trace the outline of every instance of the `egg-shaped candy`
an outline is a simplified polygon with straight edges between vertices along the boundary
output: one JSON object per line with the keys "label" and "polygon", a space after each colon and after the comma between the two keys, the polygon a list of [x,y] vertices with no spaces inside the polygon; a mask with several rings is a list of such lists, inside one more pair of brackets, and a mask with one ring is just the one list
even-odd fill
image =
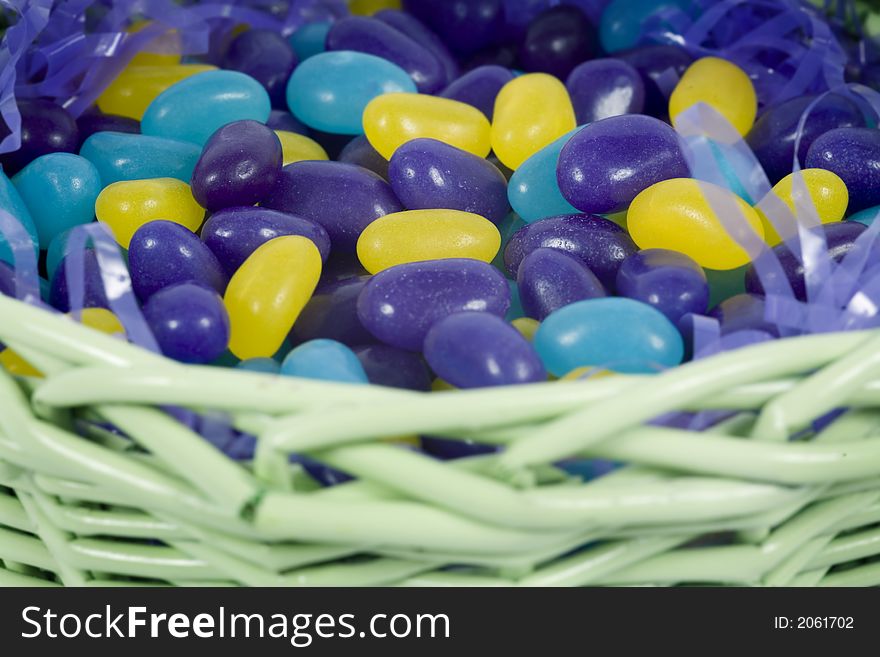
{"label": "egg-shaped candy", "polygon": [[286,107],[286,84],[297,62],[297,57],[288,41],[275,31],[264,29],[249,29],[236,36],[230,44],[223,58],[223,68],[247,74],[259,82],[266,90],[274,107]]}
{"label": "egg-shaped candy", "polygon": [[742,331],[761,331],[774,336],[779,336],[779,327],[766,319],[766,302],[764,296],[755,294],[743,293],[733,296],[725,300],[712,309],[709,315],[719,321],[722,336]]}
{"label": "egg-shaped candy", "polygon": [[686,255],[673,251],[661,249],[646,249],[631,255],[623,262],[618,272],[616,282],[617,293],[621,296],[637,300],[654,307],[666,316],[673,324],[677,324],[681,317],[688,313],[705,314],[709,303],[709,287],[705,273],[699,265]]}
{"label": "egg-shaped candy", "polygon": [[80,139],[77,123],[74,119],[63,107],[49,100],[36,98],[19,100],[17,104],[20,115],[20,145],[17,150],[0,156],[0,162],[6,175],[10,176],[16,173],[33,160],[40,156],[56,152],[64,152],[75,153],[79,147]]}
{"label": "egg-shaped candy", "polygon": [[325,51],[327,34],[332,24],[326,21],[305,22],[293,32],[289,37],[289,41],[295,52],[299,60],[303,61]]}
{"label": "egg-shaped candy", "polygon": [[687,70],[671,94],[669,104],[669,115],[675,126],[679,115],[699,103],[707,104],[720,114],[743,136],[747,135],[753,126],[757,112],[757,96],[749,76],[735,64],[724,59],[713,57],[705,57],[694,62]]}
{"label": "egg-shaped candy", "polygon": [[[843,219],[847,209],[849,198],[848,190],[840,177],[830,171],[822,169],[804,169],[796,173],[791,173],[774,186],[769,193],[781,200],[799,223],[813,222],[817,219],[822,223],[838,222]],[[765,199],[755,207],[764,225],[765,241],[772,247],[796,233],[796,226],[790,221],[791,217],[776,217],[775,207]],[[802,218],[798,206],[805,206],[805,217]],[[808,198],[800,199],[800,195],[805,190]],[[776,222],[772,220],[775,216]]]}
{"label": "egg-shaped candy", "polygon": [[344,279],[331,281],[322,280],[299,316],[291,333],[291,337],[300,342],[321,338],[333,339],[349,346],[368,345],[376,342],[376,338],[365,328],[358,317],[357,308],[358,297],[370,278],[369,276],[353,276]]}
{"label": "egg-shaped candy", "polygon": [[[109,308],[109,303],[101,270],[97,257],[93,249],[86,249],[83,254],[83,272],[80,284],[83,290],[82,307],[87,308],[95,307]],[[67,260],[69,256],[65,256],[60,261],[56,268],[50,284],[49,303],[56,309],[62,312],[67,312],[71,311],[69,295],[70,286],[67,275]]]}
{"label": "egg-shaped candy", "polygon": [[351,349],[342,343],[326,339],[314,339],[299,345],[287,354],[281,364],[280,373],[287,376],[329,381],[360,384],[368,383],[366,372],[357,357]]}
{"label": "egg-shaped candy", "polygon": [[553,312],[565,306],[580,300],[603,297],[607,294],[601,283],[585,264],[575,257],[560,250],[549,248],[538,248],[527,255],[520,264],[517,274],[517,284],[523,309],[527,316],[540,321]]}
{"label": "egg-shaped candy", "polygon": [[388,180],[389,176],[388,172],[389,162],[376,151],[364,135],[358,135],[351,140],[341,151],[337,159],[338,161],[359,166],[369,170],[378,175],[383,179]]}
{"label": "egg-shaped candy", "polygon": [[76,119],[80,140],[82,144],[91,136],[100,132],[112,132],[126,134],[140,134],[140,121],[131,118],[113,114],[106,114],[94,108],[92,111],[88,111]]}
{"label": "egg-shaped candy", "polygon": [[880,204],[880,130],[872,128],[850,127],[831,130],[816,138],[808,151],[805,164],[807,168],[817,168],[829,170],[836,174],[845,184],[849,194],[849,211],[855,212]]}
{"label": "egg-shaped candy", "polygon": [[471,54],[496,43],[505,23],[505,8],[503,0],[403,0],[402,5],[404,10],[420,19],[439,36],[452,51],[461,55]]}
{"label": "egg-shaped candy", "polygon": [[389,0],[387,8],[383,8],[373,14],[373,17],[389,25],[398,31],[404,34],[430,52],[440,63],[444,73],[444,84],[448,84],[459,77],[460,71],[455,58],[440,38],[420,20],[410,13],[394,8],[395,5],[400,5],[394,0]]}
{"label": "egg-shaped candy", "polygon": [[615,53],[636,46],[643,41],[643,34],[644,26],[650,21],[661,18],[664,13],[689,10],[693,7],[692,0],[612,0],[606,4],[601,16],[600,29],[600,38],[603,49],[609,53]]}
{"label": "egg-shaped candy", "polygon": [[447,98],[468,104],[478,109],[489,119],[493,118],[495,102],[498,94],[503,86],[514,79],[514,74],[507,68],[496,65],[486,65],[477,67],[465,73],[450,83],[441,93],[442,97]]}
{"label": "egg-shaped candy", "polygon": [[251,372],[258,372],[268,374],[280,374],[280,364],[272,358],[252,358],[238,362],[235,368]]}
{"label": "egg-shaped candy", "polygon": [[621,59],[603,58],[584,62],[572,70],[567,79],[566,84],[575,112],[578,125],[592,123],[609,117],[627,114],[640,114],[644,108],[645,94],[644,84],[638,71],[631,65]]}
{"label": "egg-shaped candy", "polygon": [[106,186],[120,181],[156,178],[174,178],[189,183],[201,152],[197,145],[189,142],[137,134],[114,132],[98,132],[86,139],[80,150],[80,155],[90,161],[99,172],[102,184]]}
{"label": "egg-shaped candy", "polygon": [[304,160],[328,160],[329,158],[327,153],[322,146],[312,139],[304,135],[293,132],[281,130],[274,130],[275,134],[278,138],[282,149],[282,164],[285,165]]}
{"label": "egg-shaped candy", "polygon": [[179,64],[175,65],[139,65],[126,67],[107,87],[97,99],[97,104],[102,112],[119,115],[141,121],[149,105],[162,93],[176,83],[201,73],[217,70],[215,66],[199,64]]}
{"label": "egg-shaped candy", "polygon": [[163,354],[180,362],[201,364],[213,361],[224,352],[228,344],[230,332],[229,319],[221,298],[214,290],[194,283],[181,283],[163,289],[153,295],[145,305],[143,310],[144,316]]}
{"label": "egg-shaped candy", "polygon": [[628,63],[638,71],[644,85],[645,95],[644,114],[663,119],[668,116],[668,97],[671,90],[666,88],[670,77],[669,71],[674,72],[676,76],[671,79],[678,80],[693,61],[692,57],[683,47],[671,45],[647,45],[615,54],[615,59]]}
{"label": "egg-shaped candy", "polygon": [[371,384],[425,392],[430,390],[432,377],[428,367],[421,355],[417,353],[382,344],[372,344],[354,347],[353,350],[363,367]]}

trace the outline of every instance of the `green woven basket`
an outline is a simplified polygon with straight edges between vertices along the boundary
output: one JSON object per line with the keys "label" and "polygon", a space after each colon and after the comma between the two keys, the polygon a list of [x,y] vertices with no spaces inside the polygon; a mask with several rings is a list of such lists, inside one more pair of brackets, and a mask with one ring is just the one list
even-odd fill
{"label": "green woven basket", "polygon": [[[624,376],[513,387],[423,394],[370,386],[340,385],[175,363],[46,311],[0,295],[0,339],[44,373],[46,378],[15,379],[0,371],[0,585],[237,585],[282,586],[433,585],[526,586],[731,584],[736,585],[880,585],[880,355],[880,331],[840,333],[779,340],[694,362],[656,376]],[[259,435],[255,459],[246,465],[233,461],[157,407],[164,404],[227,412],[237,428]],[[499,454],[442,462],[392,443],[388,438],[427,433],[504,445]],[[645,425],[648,419],[675,410],[734,410],[729,420],[704,433]],[[627,466],[586,484],[551,464],[576,455],[625,461]],[[357,481],[322,489],[287,457],[304,453],[357,476]],[[817,434],[811,420],[841,406],[850,409]],[[97,427],[116,426],[130,438]]]}

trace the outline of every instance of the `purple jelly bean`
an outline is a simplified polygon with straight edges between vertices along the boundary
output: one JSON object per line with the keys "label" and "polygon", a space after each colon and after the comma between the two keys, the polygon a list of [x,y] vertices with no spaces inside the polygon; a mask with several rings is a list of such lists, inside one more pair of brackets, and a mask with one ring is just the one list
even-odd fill
{"label": "purple jelly bean", "polygon": [[854,213],[880,204],[880,130],[873,128],[857,128],[853,127],[830,130],[816,139],[811,146],[806,157],[806,167],[826,169],[835,173],[843,180],[849,193],[849,212]]}
{"label": "purple jelly bean", "polygon": [[466,72],[484,66],[497,66],[508,69],[515,69],[517,65],[518,50],[516,45],[506,43],[495,46],[491,46],[481,51],[476,53],[464,62],[462,67]]}
{"label": "purple jelly bean", "polygon": [[[815,96],[803,96],[769,107],[760,115],[745,139],[761,164],[773,185],[792,171],[795,144],[802,115],[815,100]],[[798,153],[799,164],[803,166],[809,150],[817,138],[829,131],[838,128],[864,126],[864,119],[858,106],[846,97],[836,94],[825,95],[812,109],[807,116],[800,138]]]}
{"label": "purple jelly bean", "polygon": [[266,123],[267,127],[275,130],[291,132],[309,136],[309,129],[290,112],[281,110],[271,110],[270,115]]}
{"label": "purple jelly bean", "polygon": [[585,214],[571,214],[546,218],[527,225],[519,230],[510,238],[504,253],[505,266],[512,276],[516,276],[522,260],[535,249],[544,247],[563,251],[577,258],[590,269],[608,290],[613,291],[618,269],[625,258],[637,251],[637,247],[624,229],[603,217]]}
{"label": "purple jelly bean", "polygon": [[426,333],[437,321],[456,312],[473,311],[487,312],[503,318],[510,305],[510,289],[507,281],[497,269],[480,261],[468,259],[444,259],[403,264],[391,267],[373,276],[360,294],[357,305],[358,316],[365,328],[383,343],[411,351],[421,351]]}
{"label": "purple jelly bean", "polygon": [[157,220],[146,223],[137,230],[131,240],[128,253],[130,275],[134,292],[143,302],[163,288],[184,282],[197,282],[213,289],[222,295],[225,290],[228,278],[216,256],[195,234],[185,227],[171,221]]}
{"label": "purple jelly bean", "polygon": [[407,209],[447,208],[475,213],[497,224],[505,218],[510,209],[507,194],[507,182],[503,174],[492,164],[485,159],[434,139],[420,138],[405,143],[393,153],[388,170],[388,178],[394,192]]}
{"label": "purple jelly bean", "polygon": [[439,37],[415,16],[396,9],[384,9],[375,13],[373,17],[386,23],[406,35],[432,53],[438,60],[443,67],[446,85],[457,78],[459,74],[458,64],[449,50]]}
{"label": "purple jelly bean", "polygon": [[499,92],[504,85],[513,80],[514,76],[510,69],[496,65],[485,65],[473,69],[449,84],[442,92],[440,96],[466,103],[478,109],[485,114],[490,121],[493,117],[495,100]]}
{"label": "purple jelly bean", "polygon": [[502,0],[403,0],[403,9],[417,17],[436,33],[450,49],[460,54],[471,54],[494,44],[504,28],[504,8]]}
{"label": "purple jelly bean", "polygon": [[364,135],[358,135],[349,141],[339,154],[338,161],[359,166],[367,169],[387,180],[389,163],[386,159],[379,154]]}
{"label": "purple jelly bean", "polygon": [[420,391],[430,391],[432,379],[431,374],[422,356],[412,351],[408,351],[382,344],[357,346],[353,349],[365,370],[371,384]]}
{"label": "purple jelly bean", "polygon": [[[93,249],[85,249],[83,257],[83,308],[96,307],[109,309],[109,303],[106,293],[100,267]],[[67,255],[59,263],[52,278],[50,286],[49,302],[53,307],[62,312],[68,312],[70,308],[68,294],[69,287],[67,279],[66,267]]]}
{"label": "purple jelly bean", "polygon": [[578,125],[592,123],[609,117],[627,114],[639,114],[644,110],[645,95],[644,84],[638,71],[623,60],[607,58],[594,60],[578,65],[567,78],[566,85],[574,107]]}
{"label": "purple jelly bean", "polygon": [[551,74],[561,79],[565,79],[575,66],[594,56],[597,50],[597,35],[594,26],[579,8],[568,5],[560,5],[547,9],[537,16],[529,25],[519,52],[519,61],[523,70],[531,72],[543,72]]}
{"label": "purple jelly bean", "polygon": [[323,259],[328,257],[330,249],[330,238],[321,226],[313,222],[291,214],[262,207],[242,206],[226,208],[212,214],[201,228],[201,238],[206,245],[216,256],[227,275],[231,276],[256,249],[266,242],[279,236],[298,235],[308,238],[316,245]]}
{"label": "purple jelly bean", "polygon": [[124,116],[109,114],[105,114],[95,110],[81,115],[76,121],[78,128],[80,141],[83,142],[90,136],[98,132],[113,132],[133,134],[140,134],[140,124],[137,120]]}
{"label": "purple jelly bean", "polygon": [[424,356],[430,366],[439,377],[458,388],[470,388],[531,383],[546,381],[547,374],[540,358],[531,343],[512,326],[499,317],[486,312],[459,312],[439,320],[429,330],[424,341]]}
{"label": "purple jelly bean", "polygon": [[498,451],[498,447],[469,440],[461,440],[451,439],[433,436],[422,436],[421,441],[423,449],[429,454],[438,458],[445,460],[449,460],[493,453]]}
{"label": "purple jelly bean", "polygon": [[679,46],[667,45],[651,45],[619,53],[615,53],[615,57],[632,65],[641,75],[645,90],[645,100],[644,113],[659,118],[668,117],[668,99],[673,87],[693,61],[692,56]]}
{"label": "purple jelly bean", "polygon": [[690,173],[678,136],[670,126],[657,119],[642,115],[624,115],[605,119],[586,126],[574,134],[560,152],[557,168],[557,181],[563,197],[576,208],[587,213],[607,214],[623,211],[640,192],[654,184],[667,179],[689,177]]}
{"label": "purple jelly bean", "polygon": [[327,35],[327,51],[355,51],[378,56],[395,64],[405,71],[412,79],[421,93],[433,93],[443,88],[446,83],[446,71],[439,59],[428,49],[402,32],[381,20],[359,16],[351,16],[335,22]]}
{"label": "purple jelly bean", "polygon": [[375,339],[359,320],[357,309],[358,297],[370,278],[369,276],[357,276],[346,279],[321,283],[298,317],[290,335],[297,342],[304,342],[315,339],[331,339],[342,343],[350,347],[375,343]]}
{"label": "purple jelly bean", "polygon": [[288,40],[274,31],[263,29],[249,29],[236,37],[231,43],[224,57],[222,64],[223,68],[242,72],[256,79],[268,91],[273,107],[286,108],[286,86],[289,78],[297,63],[297,57]]}
{"label": "purple jelly bean", "polygon": [[605,296],[606,292],[600,281],[585,264],[575,257],[557,249],[549,248],[538,248],[527,255],[519,266],[517,274],[517,282],[521,303],[526,315],[540,321],[556,310],[577,301]]}
{"label": "purple jelly bean", "polygon": [[641,301],[652,306],[664,314],[673,324],[677,324],[681,317],[688,313],[705,314],[709,304],[709,287],[706,276],[702,268],[688,256],[674,251],[662,249],[646,249],[633,254],[625,259],[617,273],[616,286],[618,295]]}
{"label": "purple jelly bean", "polygon": [[754,294],[742,293],[727,299],[714,308],[709,315],[719,321],[722,335],[727,335],[738,332],[755,330],[764,332],[774,336],[780,335],[778,327],[765,319],[765,301],[763,296]]}
{"label": "purple jelly bean", "polygon": [[192,178],[192,188],[193,196],[199,204],[211,211],[233,206],[252,205],[264,199],[272,190],[280,175],[282,164],[282,148],[277,135],[265,125],[253,120],[244,120],[230,123],[220,128],[209,138],[195,167]]}
{"label": "purple jelly bean", "polygon": [[10,297],[16,297],[16,278],[14,269],[10,265],[5,262],[0,261],[0,294]]}
{"label": "purple jelly bean", "polygon": [[21,143],[19,150],[5,154],[0,159],[5,174],[10,177],[39,156],[55,152],[65,152],[76,153],[81,142],[76,121],[65,109],[51,101],[43,99],[27,99],[18,101],[18,108],[21,115],[20,135]]}
{"label": "purple jelly bean", "polygon": [[328,231],[334,251],[354,252],[360,233],[374,220],[387,214],[400,211],[404,209],[389,185],[378,175],[362,167],[345,163],[326,161],[300,161],[285,166],[274,190],[263,202],[263,206],[295,214],[320,224]]}
{"label": "purple jelly bean", "polygon": [[222,300],[215,290],[193,283],[182,283],[162,289],[149,298],[142,311],[163,354],[170,358],[186,363],[204,364],[213,361],[223,353],[228,345],[230,330],[229,318]]}

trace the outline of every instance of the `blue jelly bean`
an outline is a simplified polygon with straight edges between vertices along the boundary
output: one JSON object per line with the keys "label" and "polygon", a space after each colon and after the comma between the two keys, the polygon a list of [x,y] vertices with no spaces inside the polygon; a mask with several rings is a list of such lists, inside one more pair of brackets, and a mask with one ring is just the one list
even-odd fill
{"label": "blue jelly bean", "polygon": [[644,108],[645,98],[645,88],[640,74],[632,65],[619,59],[606,58],[585,62],[576,67],[567,78],[566,85],[575,110],[576,120],[579,125],[590,123],[613,116],[641,113]]}
{"label": "blue jelly bean", "polygon": [[269,374],[280,374],[280,364],[272,358],[252,358],[239,362],[236,366],[237,369],[253,372],[257,372]]}
{"label": "blue jelly bean", "polygon": [[195,166],[201,151],[197,145],[189,142],[137,134],[114,132],[98,132],[86,139],[80,150],[80,155],[92,163],[99,172],[103,186],[122,181],[156,178],[174,178],[189,183]]}
{"label": "blue jelly bean", "polygon": [[502,0],[404,0],[402,4],[404,10],[416,16],[437,34],[450,49],[462,55],[471,54],[496,44],[503,32],[505,20],[505,10]]}
{"label": "blue jelly bean", "polygon": [[326,38],[332,24],[328,22],[310,22],[304,24],[292,33],[288,39],[295,52],[300,62],[305,60],[326,50]]}
{"label": "blue jelly bean", "polygon": [[[85,249],[83,256],[83,276],[82,281],[83,293],[82,308],[92,307],[109,308],[109,304],[100,267],[94,249]],[[58,264],[51,280],[49,296],[49,302],[53,307],[62,312],[70,311],[69,288],[66,269],[67,255]]]}
{"label": "blue jelly bean", "polygon": [[364,368],[369,380],[372,384],[424,392],[430,390],[432,377],[425,361],[418,353],[412,352],[381,344],[355,346],[353,350]]}
{"label": "blue jelly bean", "polygon": [[[35,98],[18,100],[17,104],[20,115],[20,145],[17,150],[0,156],[0,162],[6,175],[13,175],[34,159],[42,155],[55,152],[76,152],[80,142],[79,130],[76,121],[62,106],[48,99]],[[3,133],[5,136],[9,131],[4,122]],[[16,103],[14,98],[10,97],[8,102]]]}
{"label": "blue jelly bean", "polygon": [[557,180],[556,170],[561,150],[571,138],[580,128],[576,128],[543,148],[527,159],[511,176],[507,190],[509,202],[514,211],[526,222],[531,222],[551,216],[579,212],[562,195]]}
{"label": "blue jelly bean", "polygon": [[516,329],[499,317],[486,312],[464,312],[451,315],[436,322],[427,333],[424,343],[424,357],[435,373],[449,383],[459,388],[472,388],[542,382],[546,380],[546,371],[534,347]]}
{"label": "blue jelly bean", "polygon": [[[14,185],[1,169],[0,171],[0,210],[6,211],[22,225],[32,240],[35,257],[38,256],[39,242],[36,227],[27,206]],[[5,237],[0,233],[0,261],[14,265],[13,253]]]}
{"label": "blue jelly bean", "polygon": [[216,70],[204,72],[185,79],[171,86],[154,99],[147,108],[141,122],[143,134],[192,142],[202,146],[216,130],[230,122],[249,119],[264,123],[269,117],[271,106],[268,94],[261,84],[248,75],[235,71]]}
{"label": "blue jelly bean", "polygon": [[[600,40],[603,48],[606,52],[611,53],[632,48],[640,44],[643,39],[643,29],[650,17],[665,11],[678,9],[684,11],[693,11],[697,9],[696,4],[691,0],[612,0],[602,13],[600,25]],[[658,29],[666,25],[665,20],[662,25],[657,25]],[[668,27],[674,30],[673,26]]]}
{"label": "blue jelly bean", "polygon": [[509,322],[528,316],[523,306],[522,300],[519,288],[516,281],[508,279],[508,283],[510,291],[511,302],[507,312],[503,318]]}
{"label": "blue jelly bean", "polygon": [[266,123],[268,127],[274,130],[291,132],[304,135],[309,137],[309,128],[295,117],[288,111],[277,110],[273,109]]}
{"label": "blue jelly bean", "polygon": [[527,255],[520,264],[517,275],[517,281],[521,302],[526,315],[540,321],[556,310],[581,300],[604,297],[607,293],[598,278],[578,259],[560,250],[548,248],[538,248]]}
{"label": "blue jelly bean", "polygon": [[301,63],[290,77],[287,88],[287,99],[290,110],[296,117],[311,128],[331,133],[352,135],[363,134],[362,116],[364,109],[374,97],[389,93],[413,93],[417,91],[415,83],[404,70],[395,64],[379,57],[361,52],[338,51],[319,54]]}
{"label": "blue jelly bean", "polygon": [[357,313],[358,297],[369,279],[369,276],[357,276],[348,278],[321,283],[298,317],[291,334],[293,338],[301,342],[321,338],[333,339],[351,347],[370,344],[376,340],[362,324]]}
{"label": "blue jelly bean", "polygon": [[684,344],[680,333],[664,315],[651,306],[631,299],[615,297],[580,301],[555,311],[543,321],[534,338],[534,345],[547,369],[556,376],[562,376],[579,367],[594,366],[624,373],[654,373],[677,365],[683,360]]}
{"label": "blue jelly bean", "polygon": [[447,439],[434,436],[421,436],[422,446],[426,453],[443,460],[450,460],[493,453],[499,450],[497,446],[480,443],[470,440]]}
{"label": "blue jelly bean", "polygon": [[290,351],[281,364],[281,374],[287,376],[329,381],[363,384],[368,383],[368,378],[361,363],[349,347],[337,341],[326,339],[315,339],[302,344]]}
{"label": "blue jelly bean", "polygon": [[64,257],[68,239],[72,229],[69,229],[55,235],[49,244],[46,255],[46,268],[49,282],[51,281],[60,262]]}
{"label": "blue jelly bean", "polygon": [[493,116],[496,97],[503,86],[514,79],[514,74],[507,68],[495,65],[478,66],[450,83],[442,92],[440,96],[468,104],[478,109],[485,114],[490,121]]}
{"label": "blue jelly bean", "polygon": [[216,291],[195,283],[181,283],[163,289],[150,297],[143,309],[144,316],[163,354],[170,358],[186,363],[202,364],[211,362],[224,353],[228,345],[230,330],[229,318],[221,298]]}
{"label": "blue jelly bean", "polygon": [[571,5],[561,5],[548,8],[536,17],[529,25],[519,52],[519,62],[524,71],[548,73],[564,80],[576,65],[595,56],[597,37],[593,25],[579,8]]}
{"label": "blue jelly bean", "polygon": [[816,138],[806,156],[805,168],[821,168],[834,172],[843,180],[849,193],[849,212],[856,212],[880,204],[880,130],[872,128],[859,128],[851,127],[831,130]]}
{"label": "blue jelly bean", "polygon": [[285,93],[287,81],[298,60],[292,47],[287,40],[275,31],[264,29],[249,29],[236,36],[223,57],[223,68],[244,73],[254,78],[266,89],[273,106],[286,107]]}
{"label": "blue jelly bean", "polygon": [[457,78],[459,74],[459,67],[454,57],[440,38],[415,16],[400,10],[392,9],[384,9],[375,13],[373,17],[386,23],[409,37],[434,55],[439,61],[444,71],[446,85]]}
{"label": "blue jelly bean", "polygon": [[848,217],[847,216],[847,221],[852,221],[860,223],[869,227],[880,215],[880,205],[872,207],[870,207],[855,213]]}
{"label": "blue jelly bean", "polygon": [[69,153],[51,153],[37,158],[21,170],[12,181],[29,211],[35,226],[41,246],[47,248],[54,236],[75,226],[91,222],[95,216],[95,201],[102,188],[101,179],[97,169],[85,158]]}
{"label": "blue jelly bean", "polygon": [[170,221],[158,220],[146,223],[135,232],[130,242],[128,254],[132,287],[139,298],[144,301],[162,289],[182,282],[198,282],[222,294],[225,290],[228,278],[217,258],[198,236],[185,227]]}
{"label": "blue jelly bean", "polygon": [[367,169],[388,180],[389,161],[379,154],[369,142],[365,135],[359,135],[350,140],[342,150],[337,159],[338,161],[359,166]]}
{"label": "blue jelly bean", "polygon": [[688,313],[705,314],[708,306],[709,298],[709,288],[706,276],[702,268],[688,256],[677,252],[663,249],[646,249],[631,255],[623,262],[617,274],[616,285],[618,294],[651,305],[665,315],[673,324],[677,324],[681,317]]}

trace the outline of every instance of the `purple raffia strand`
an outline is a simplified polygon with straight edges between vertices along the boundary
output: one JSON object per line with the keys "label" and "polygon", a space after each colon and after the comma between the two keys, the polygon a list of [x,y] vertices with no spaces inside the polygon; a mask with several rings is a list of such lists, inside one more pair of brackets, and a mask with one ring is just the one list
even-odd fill
{"label": "purple raffia strand", "polygon": [[692,335],[694,359],[699,359],[701,354],[711,348],[711,345],[718,343],[721,338],[721,332],[720,323],[716,318],[703,315],[694,314],[691,316],[693,331]]}
{"label": "purple raffia strand", "polygon": [[40,296],[39,275],[34,243],[29,233],[15,216],[4,209],[0,209],[0,232],[12,252],[14,273],[15,295],[17,299],[36,305],[43,305]]}

